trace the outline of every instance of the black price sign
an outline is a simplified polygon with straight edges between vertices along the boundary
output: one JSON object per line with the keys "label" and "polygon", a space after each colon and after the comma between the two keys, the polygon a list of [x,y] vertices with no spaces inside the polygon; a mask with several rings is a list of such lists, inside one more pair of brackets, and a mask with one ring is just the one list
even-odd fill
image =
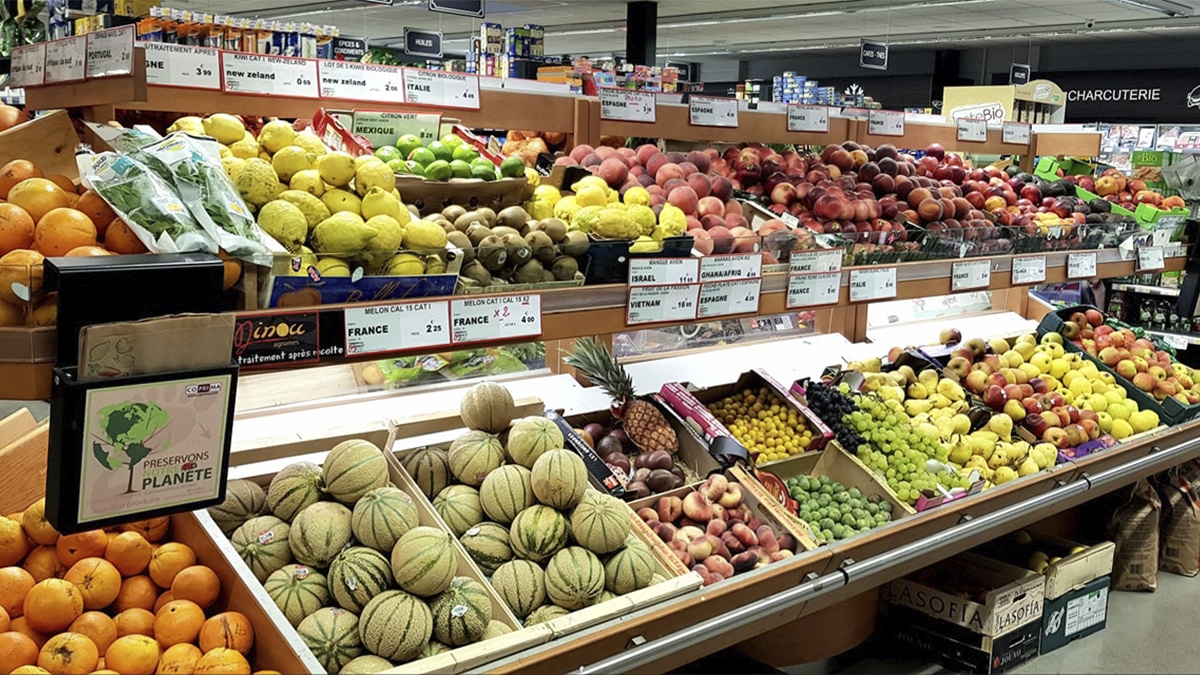
{"label": "black price sign", "polygon": [[485,17],[484,8],[484,0],[429,0],[427,8],[431,11],[470,16],[481,18]]}
{"label": "black price sign", "polygon": [[1010,84],[1015,85],[1023,85],[1028,84],[1031,78],[1031,66],[1027,64],[1012,63],[1010,66]]}
{"label": "black price sign", "polygon": [[404,28],[404,52],[409,55],[433,58],[439,58],[443,57],[442,44],[442,32],[428,31]]}
{"label": "black price sign", "polygon": [[235,324],[233,354],[242,369],[266,368],[319,362],[320,356],[320,324],[318,310],[282,314],[239,315]]}
{"label": "black price sign", "polygon": [[860,43],[860,66],[863,68],[881,70],[887,70],[888,58],[888,45],[883,42],[876,42],[868,40],[862,40]]}

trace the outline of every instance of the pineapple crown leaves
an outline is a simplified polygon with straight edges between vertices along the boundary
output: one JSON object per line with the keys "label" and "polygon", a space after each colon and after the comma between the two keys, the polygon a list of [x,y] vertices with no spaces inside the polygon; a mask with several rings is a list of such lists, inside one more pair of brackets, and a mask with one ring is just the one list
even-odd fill
{"label": "pineapple crown leaves", "polygon": [[632,378],[624,368],[614,358],[608,348],[593,336],[576,339],[574,351],[564,358],[564,362],[580,371],[591,381],[605,390],[613,398],[620,401],[633,397],[635,392]]}

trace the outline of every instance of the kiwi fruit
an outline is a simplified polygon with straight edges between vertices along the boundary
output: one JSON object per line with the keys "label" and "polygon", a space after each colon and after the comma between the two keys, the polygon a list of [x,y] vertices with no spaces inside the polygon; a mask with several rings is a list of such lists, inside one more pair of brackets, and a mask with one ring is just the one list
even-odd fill
{"label": "kiwi fruit", "polygon": [[556,248],[548,235],[544,232],[538,231],[528,233],[524,238],[531,248],[534,256],[542,262],[547,264],[552,263],[557,254]]}
{"label": "kiwi fruit", "polygon": [[506,226],[498,225],[491,228],[493,233],[497,236],[503,238],[511,235],[516,236],[520,236],[518,231],[516,229]]}
{"label": "kiwi fruit", "polygon": [[480,207],[476,209],[476,213],[478,214],[486,220],[488,227],[491,227],[495,225],[497,221],[497,214],[491,208],[485,207]]}
{"label": "kiwi fruit", "polygon": [[513,277],[514,281],[518,283],[537,283],[541,281],[545,270],[540,262],[536,260],[529,260],[517,268]]}
{"label": "kiwi fruit", "polygon": [[421,219],[421,215],[419,210],[417,206],[413,204],[407,204],[406,207],[410,214],[412,220],[417,220]]}
{"label": "kiwi fruit", "polygon": [[447,236],[452,233],[456,233],[461,234],[452,224],[444,219],[440,219],[436,221],[432,221],[442,226],[443,230],[446,232]]}
{"label": "kiwi fruit", "polygon": [[478,224],[487,227],[488,225],[485,219],[473,211],[466,212],[458,216],[453,222],[456,229],[465,233],[474,224]]}
{"label": "kiwi fruit", "polygon": [[494,235],[488,235],[479,242],[476,254],[478,260],[490,271],[496,271],[502,268],[507,259],[507,248],[502,240]]}
{"label": "kiwi fruit", "polygon": [[488,269],[481,264],[477,259],[463,266],[460,275],[464,277],[472,280],[482,286],[487,286],[492,284],[493,280],[492,276]]}
{"label": "kiwi fruit", "polygon": [[544,270],[541,281],[547,283],[557,281],[552,271],[548,270]]}
{"label": "kiwi fruit", "polygon": [[562,242],[568,232],[568,226],[563,220],[556,218],[552,218],[541,221],[541,229],[550,237],[553,242],[558,243]]}
{"label": "kiwi fruit", "polygon": [[496,219],[497,225],[509,227],[518,230],[530,219],[529,215],[521,206],[511,206],[503,209],[497,214]]}
{"label": "kiwi fruit", "polygon": [[478,223],[474,223],[466,230],[466,235],[473,246],[479,246],[480,241],[489,236],[493,236],[493,232],[486,226]]}
{"label": "kiwi fruit", "polygon": [[519,228],[517,228],[519,233],[524,237],[528,235],[530,232],[537,231],[537,227],[538,221],[534,220],[529,220]]}
{"label": "kiwi fruit", "polygon": [[509,259],[509,264],[516,266],[524,265],[533,258],[533,251],[531,246],[521,237],[515,233],[502,236],[501,239],[506,246]]}
{"label": "kiwi fruit", "polygon": [[462,251],[464,265],[474,259],[474,249],[470,240],[466,234],[456,230],[447,234],[447,243],[455,246]]}
{"label": "kiwi fruit", "polygon": [[580,257],[586,253],[590,244],[587,234],[579,231],[572,231],[567,233],[564,241],[559,242],[559,249],[565,254],[574,257]]}
{"label": "kiwi fruit", "polygon": [[551,270],[557,280],[562,281],[573,280],[578,270],[578,264],[576,260],[569,256],[561,256],[553,262]]}
{"label": "kiwi fruit", "polygon": [[459,205],[450,205],[442,210],[441,215],[452,222],[456,222],[458,218],[467,213],[467,210],[463,207]]}

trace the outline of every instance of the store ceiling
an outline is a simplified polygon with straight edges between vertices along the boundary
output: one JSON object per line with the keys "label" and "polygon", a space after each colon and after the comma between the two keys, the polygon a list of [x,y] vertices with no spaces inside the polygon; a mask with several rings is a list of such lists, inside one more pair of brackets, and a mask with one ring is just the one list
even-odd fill
{"label": "store ceiling", "polygon": [[[658,52],[660,56],[753,58],[760,55],[816,50],[856,49],[861,37],[885,38],[897,49],[937,46],[1022,45],[1120,39],[1188,38],[1200,36],[1200,0],[950,0],[812,0],[799,2],[782,0],[659,0]],[[381,45],[400,41],[405,27],[439,30],[445,34],[447,51],[464,52],[467,38],[477,32],[479,19],[429,12],[425,0],[395,0],[391,7],[358,0],[307,2],[303,0],[240,0],[236,14],[337,25],[346,35],[364,35]],[[625,44],[625,0],[486,0],[487,20],[509,27],[532,22],[546,27],[546,54],[596,55],[623,52]],[[174,0],[170,5],[228,13],[228,0]],[[1149,6],[1169,8],[1183,16],[1172,17]]]}

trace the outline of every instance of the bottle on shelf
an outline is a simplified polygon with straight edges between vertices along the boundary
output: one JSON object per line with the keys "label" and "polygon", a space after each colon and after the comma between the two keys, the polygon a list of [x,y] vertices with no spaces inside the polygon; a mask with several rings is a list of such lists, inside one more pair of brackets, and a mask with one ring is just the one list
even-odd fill
{"label": "bottle on shelf", "polygon": [[1139,303],[1138,318],[1138,324],[1145,328],[1150,328],[1151,326],[1153,315],[1150,303],[1143,301]]}
{"label": "bottle on shelf", "polygon": [[1158,330],[1164,330],[1166,326],[1166,319],[1167,315],[1165,307],[1166,301],[1159,301],[1154,303],[1153,324],[1153,329]]}

